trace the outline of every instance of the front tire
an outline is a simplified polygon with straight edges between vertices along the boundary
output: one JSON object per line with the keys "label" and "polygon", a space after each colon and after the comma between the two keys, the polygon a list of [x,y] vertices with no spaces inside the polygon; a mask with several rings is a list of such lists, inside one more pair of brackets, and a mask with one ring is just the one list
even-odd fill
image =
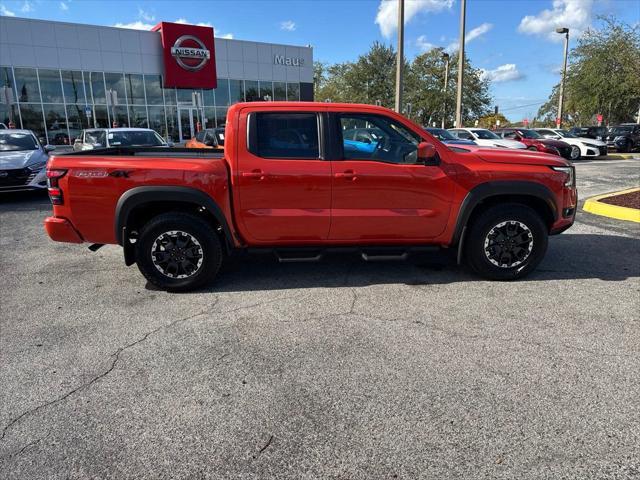
{"label": "front tire", "polygon": [[577,160],[580,158],[581,154],[580,148],[576,145],[574,145],[571,147],[570,156],[570,160],[573,161]]}
{"label": "front tire", "polygon": [[213,227],[206,221],[198,216],[186,213],[166,213],[153,218],[143,227],[136,245],[136,260],[139,270],[149,282],[163,290],[179,292],[192,290],[212,281],[219,271],[223,257],[221,242]]}
{"label": "front tire", "polygon": [[542,218],[532,209],[526,205],[514,204],[505,204],[492,207],[480,214],[471,224],[468,237],[465,242],[466,247],[465,251],[468,264],[478,275],[491,280],[513,280],[522,278],[534,270],[543,258],[547,248],[548,240],[548,230]]}

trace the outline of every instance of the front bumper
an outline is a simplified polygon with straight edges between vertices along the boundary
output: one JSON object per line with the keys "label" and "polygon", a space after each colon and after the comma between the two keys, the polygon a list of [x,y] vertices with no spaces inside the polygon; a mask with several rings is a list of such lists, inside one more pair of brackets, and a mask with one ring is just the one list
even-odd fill
{"label": "front bumper", "polygon": [[577,211],[578,199],[577,189],[573,188],[564,188],[562,208],[557,219],[550,228],[550,235],[556,235],[562,233],[574,224]]}
{"label": "front bumper", "polygon": [[18,169],[0,170],[0,192],[12,192],[36,190],[42,190],[46,189],[46,169],[42,168],[41,170],[33,171],[28,168]]}
{"label": "front bumper", "polygon": [[44,222],[44,226],[45,230],[51,239],[58,242],[75,243],[83,243],[84,241],[81,236],[67,219],[59,217],[47,217]]}

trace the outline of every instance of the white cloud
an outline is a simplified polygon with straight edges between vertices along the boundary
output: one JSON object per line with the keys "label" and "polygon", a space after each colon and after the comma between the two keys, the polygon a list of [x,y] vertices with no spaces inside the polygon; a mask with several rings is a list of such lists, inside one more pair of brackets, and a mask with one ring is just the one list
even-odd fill
{"label": "white cloud", "polygon": [[[493,24],[489,23],[484,23],[468,31],[465,35],[465,45],[480,37],[491,30],[493,28]],[[449,44],[445,49],[447,52],[451,53],[459,49],[459,42],[456,41]]]}
{"label": "white cloud", "polygon": [[292,31],[296,30],[296,23],[290,20],[285,20],[287,21],[282,21],[280,24],[280,29],[283,30],[288,31]]}
{"label": "white cloud", "polygon": [[128,23],[117,23],[112,26],[119,28],[123,28],[139,30],[150,30],[154,25],[142,22],[143,21],[138,21],[140,20]]}
{"label": "white cloud", "polygon": [[421,52],[426,52],[433,49],[437,46],[427,41],[426,36],[427,35],[421,35],[416,39],[415,43],[418,48]]}
{"label": "white cloud", "polygon": [[591,23],[594,0],[553,0],[552,9],[547,9],[543,10],[536,15],[528,15],[523,18],[518,27],[519,33],[544,36],[553,41],[562,41],[564,35],[556,34],[555,29],[561,27],[566,27],[570,29],[572,35],[579,36]]}
{"label": "white cloud", "polygon": [[0,15],[5,16],[12,17],[16,16],[14,12],[9,10],[2,4],[0,4]]}
{"label": "white cloud", "polygon": [[[378,25],[383,36],[388,37],[396,30],[398,22],[398,0],[381,0],[378,9],[375,21]],[[404,20],[405,24],[411,21],[417,14],[425,12],[438,12],[452,7],[454,0],[412,0],[405,2],[404,15]]]}
{"label": "white cloud", "polygon": [[491,81],[496,83],[505,82],[523,79],[524,75],[518,70],[516,64],[504,64],[492,70],[481,69],[481,75],[482,79],[487,79]]}
{"label": "white cloud", "polygon": [[139,7],[138,8],[138,16],[143,20],[149,22],[151,22],[155,20],[155,16],[151,13],[146,11]]}
{"label": "white cloud", "polygon": [[209,22],[203,22],[193,23],[182,17],[178,19],[173,23],[184,24],[186,24],[200,26],[208,27],[212,27],[212,24]]}
{"label": "white cloud", "polygon": [[[125,28],[139,30],[151,30],[156,24],[147,23],[140,20],[127,23],[117,23],[112,26],[119,28]],[[176,20],[175,19],[174,23],[185,24],[189,24],[198,26],[211,27],[213,28],[213,25],[209,22],[199,22],[194,24],[190,22],[184,18],[180,18]],[[226,39],[233,39],[233,33],[217,34],[214,28],[214,33],[216,37]]]}
{"label": "white cloud", "polygon": [[64,1],[60,2],[60,9],[64,11],[67,11],[69,9],[68,5],[64,2],[62,2]]}
{"label": "white cloud", "polygon": [[20,11],[24,13],[28,13],[34,11],[35,9],[33,5],[30,1],[27,0],[26,2],[25,0],[20,9]]}

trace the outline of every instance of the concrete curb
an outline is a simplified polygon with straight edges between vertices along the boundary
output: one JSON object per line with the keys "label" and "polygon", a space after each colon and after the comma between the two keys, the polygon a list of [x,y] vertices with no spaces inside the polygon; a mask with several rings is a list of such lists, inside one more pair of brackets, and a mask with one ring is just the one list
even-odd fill
{"label": "concrete curb", "polygon": [[640,224],[640,210],[638,209],[612,205],[600,202],[599,200],[613,196],[640,191],[640,188],[632,188],[626,190],[618,191],[592,197],[586,200],[583,207],[583,210],[593,214],[604,216],[615,219],[635,222]]}

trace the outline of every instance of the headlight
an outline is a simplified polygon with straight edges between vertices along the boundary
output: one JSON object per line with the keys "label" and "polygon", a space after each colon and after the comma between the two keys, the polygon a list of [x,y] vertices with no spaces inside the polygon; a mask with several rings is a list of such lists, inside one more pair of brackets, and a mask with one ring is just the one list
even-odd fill
{"label": "headlight", "polygon": [[598,147],[597,145],[589,143],[583,142],[582,143],[584,146],[597,149]]}
{"label": "headlight", "polygon": [[33,172],[37,172],[43,169],[46,165],[46,161],[42,161],[27,166],[27,168]]}
{"label": "headlight", "polygon": [[571,166],[567,167],[551,167],[554,171],[561,172],[566,174],[566,178],[564,182],[565,187],[575,187],[575,168]]}

